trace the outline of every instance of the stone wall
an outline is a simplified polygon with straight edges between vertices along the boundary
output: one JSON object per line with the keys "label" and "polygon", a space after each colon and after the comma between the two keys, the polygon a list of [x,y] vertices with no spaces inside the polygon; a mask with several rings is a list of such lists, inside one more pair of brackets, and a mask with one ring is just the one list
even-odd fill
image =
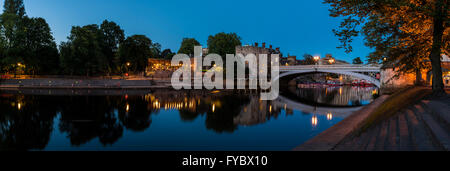
{"label": "stone wall", "polygon": [[[416,74],[403,74],[397,77],[395,77],[397,73],[397,69],[389,68],[385,68],[387,69],[382,69],[381,73],[382,87],[385,88],[400,88],[408,86],[414,85],[416,80]],[[421,75],[422,80],[427,80],[427,74],[426,72],[422,72]]]}

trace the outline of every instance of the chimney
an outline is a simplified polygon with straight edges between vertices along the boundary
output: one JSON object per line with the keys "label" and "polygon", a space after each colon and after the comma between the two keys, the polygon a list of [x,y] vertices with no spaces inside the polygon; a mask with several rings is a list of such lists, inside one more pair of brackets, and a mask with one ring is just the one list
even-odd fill
{"label": "chimney", "polygon": [[258,43],[254,43],[256,44],[253,46],[258,47]]}
{"label": "chimney", "polygon": [[270,45],[270,49],[274,48],[272,47],[274,46]]}
{"label": "chimney", "polygon": [[277,52],[280,52],[280,48],[278,46],[276,49]]}
{"label": "chimney", "polygon": [[263,49],[264,48],[266,48],[266,43],[264,41],[262,44]]}

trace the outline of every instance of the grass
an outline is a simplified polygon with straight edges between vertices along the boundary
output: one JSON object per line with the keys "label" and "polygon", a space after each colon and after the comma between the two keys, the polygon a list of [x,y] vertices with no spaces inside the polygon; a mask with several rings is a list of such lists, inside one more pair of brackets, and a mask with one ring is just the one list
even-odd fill
{"label": "grass", "polygon": [[381,105],[374,111],[372,113],[362,124],[360,129],[356,132],[357,136],[366,131],[370,128],[390,118],[395,115],[403,109],[409,106],[414,104],[426,96],[430,95],[433,92],[429,89],[418,87],[410,87],[401,90],[393,94]]}

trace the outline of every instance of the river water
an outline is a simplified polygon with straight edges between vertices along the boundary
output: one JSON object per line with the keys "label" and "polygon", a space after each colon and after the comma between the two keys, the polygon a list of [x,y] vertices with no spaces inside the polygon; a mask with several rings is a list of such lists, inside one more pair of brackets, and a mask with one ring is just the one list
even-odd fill
{"label": "river water", "polygon": [[378,91],[374,88],[344,87],[326,88],[300,89],[292,87],[285,91],[277,101],[260,101],[257,92],[233,91],[186,91],[164,90],[131,91],[85,90],[0,90],[0,150],[35,150],[58,151],[98,150],[191,151],[217,150],[244,151],[284,151],[291,150],[301,144],[346,118],[354,111],[371,102]]}

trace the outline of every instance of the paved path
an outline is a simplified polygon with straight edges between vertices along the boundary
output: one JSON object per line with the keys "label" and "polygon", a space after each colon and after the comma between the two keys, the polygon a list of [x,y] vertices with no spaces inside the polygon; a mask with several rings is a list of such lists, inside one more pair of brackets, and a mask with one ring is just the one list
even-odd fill
{"label": "paved path", "polygon": [[369,129],[369,130],[357,137],[348,138],[338,145],[334,150],[339,151],[446,151],[450,150],[450,97],[437,100],[424,100],[401,111],[398,114],[376,126]]}

